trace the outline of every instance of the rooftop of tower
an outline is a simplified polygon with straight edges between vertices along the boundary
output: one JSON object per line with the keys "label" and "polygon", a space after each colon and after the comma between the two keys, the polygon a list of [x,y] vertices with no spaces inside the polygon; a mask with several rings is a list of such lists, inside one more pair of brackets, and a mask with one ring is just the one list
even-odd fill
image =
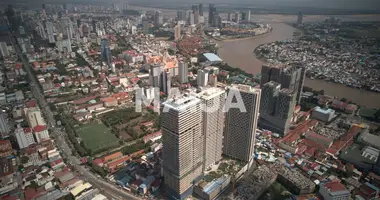
{"label": "rooftop of tower", "polygon": [[264,84],[264,86],[266,86],[277,87],[281,85],[277,82],[273,81],[270,81]]}
{"label": "rooftop of tower", "polygon": [[224,91],[226,90],[224,90],[220,88],[214,87],[206,87],[208,88],[203,88],[201,91],[201,92],[193,94],[197,97],[201,99],[208,100],[220,95],[226,92]]}
{"label": "rooftop of tower", "polygon": [[197,104],[198,102],[199,104],[201,100],[194,96],[187,94],[181,94],[180,96],[176,96],[170,99],[169,99],[163,103],[164,106],[178,111],[182,111],[189,108],[190,107]]}
{"label": "rooftop of tower", "polygon": [[236,89],[240,91],[251,93],[256,93],[260,91],[260,89],[258,88],[252,87],[248,85],[238,84],[234,85],[231,85],[230,88],[232,89]]}

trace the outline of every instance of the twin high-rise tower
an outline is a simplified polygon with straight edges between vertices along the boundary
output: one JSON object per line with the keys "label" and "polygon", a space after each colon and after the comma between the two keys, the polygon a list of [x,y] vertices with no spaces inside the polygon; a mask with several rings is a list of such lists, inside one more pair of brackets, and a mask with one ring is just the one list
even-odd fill
{"label": "twin high-rise tower", "polygon": [[164,103],[164,109],[161,114],[162,115],[163,149],[163,166],[166,189],[172,198],[177,199],[184,199],[192,193],[192,189],[194,184],[203,177],[205,170],[210,166],[221,159],[222,154],[244,161],[248,162],[252,161],[254,150],[256,126],[257,126],[260,97],[260,89],[255,89],[249,86],[237,85],[229,88],[229,93],[238,96],[232,97],[232,103],[236,104],[235,100],[242,100],[245,111],[238,108],[234,107],[225,112],[228,106],[225,106],[226,98],[226,94],[225,90],[218,88],[207,88],[199,92],[191,92],[169,100]]}
{"label": "twin high-rise tower", "polygon": [[261,99],[260,114],[259,126],[266,129],[282,134],[286,134],[288,132],[295,107],[300,102],[302,90],[304,83],[306,70],[303,67],[272,64],[262,65],[261,82],[262,95]]}

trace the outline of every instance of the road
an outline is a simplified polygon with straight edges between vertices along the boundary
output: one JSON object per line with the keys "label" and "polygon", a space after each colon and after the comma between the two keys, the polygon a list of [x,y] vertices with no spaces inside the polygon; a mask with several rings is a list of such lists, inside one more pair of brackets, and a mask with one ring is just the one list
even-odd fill
{"label": "road", "polygon": [[15,35],[12,38],[13,47],[14,46],[19,58],[23,64],[23,67],[29,78],[30,86],[31,91],[38,102],[47,122],[51,135],[54,136],[55,141],[60,149],[63,157],[68,159],[69,163],[71,163],[74,167],[77,170],[85,177],[87,181],[97,188],[105,195],[113,199],[127,199],[136,200],[141,199],[133,195],[121,190],[117,187],[104,181],[93,174],[87,169],[80,165],[80,159],[72,155],[71,150],[65,139],[65,133],[55,126],[56,122],[55,121],[54,116],[49,106],[46,101],[38,81],[32,72],[28,61],[26,57],[22,52],[20,47],[16,40]]}

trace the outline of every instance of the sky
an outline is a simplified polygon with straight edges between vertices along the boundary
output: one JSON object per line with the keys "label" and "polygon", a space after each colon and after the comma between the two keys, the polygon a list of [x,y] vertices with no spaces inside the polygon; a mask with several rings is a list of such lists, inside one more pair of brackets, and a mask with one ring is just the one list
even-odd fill
{"label": "sky", "polygon": [[376,10],[380,10],[380,0],[191,0],[193,1],[185,0],[32,0],[34,1],[26,0],[4,0],[10,3],[21,2],[38,3],[36,2],[53,3],[80,3],[87,2],[85,3],[98,2],[110,3],[113,2],[127,2],[131,4],[144,4],[152,6],[157,5],[165,6],[165,4],[174,5],[174,4],[178,5],[183,4],[189,5],[191,4],[202,3],[206,4],[210,3],[221,4],[241,4],[248,5],[253,7],[266,8],[277,8],[286,6],[291,7],[325,8],[342,9],[348,9],[353,10],[357,9]]}
{"label": "sky", "polygon": [[202,3],[206,3],[238,4],[245,4],[260,7],[264,6],[269,8],[270,7],[286,6],[295,7],[307,7],[324,8],[347,9],[369,9],[373,10],[376,9],[380,9],[380,0],[202,0],[195,0],[191,1],[185,0],[129,0],[130,3],[151,3],[155,4],[166,3],[176,3],[180,4],[181,3],[185,4]]}

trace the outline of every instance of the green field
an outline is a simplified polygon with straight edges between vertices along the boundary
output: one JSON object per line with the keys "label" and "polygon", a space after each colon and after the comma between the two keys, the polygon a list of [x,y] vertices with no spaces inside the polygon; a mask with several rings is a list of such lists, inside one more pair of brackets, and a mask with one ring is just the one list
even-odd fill
{"label": "green field", "polygon": [[78,135],[82,140],[86,149],[90,151],[89,154],[92,154],[100,152],[107,149],[118,145],[118,140],[103,123],[98,123],[94,122],[89,124],[83,125],[76,129]]}

